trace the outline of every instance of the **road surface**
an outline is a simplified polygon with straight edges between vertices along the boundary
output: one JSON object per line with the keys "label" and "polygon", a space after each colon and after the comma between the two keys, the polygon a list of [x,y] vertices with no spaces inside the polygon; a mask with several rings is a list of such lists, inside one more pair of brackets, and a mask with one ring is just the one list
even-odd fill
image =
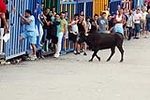
{"label": "road surface", "polygon": [[23,62],[17,65],[9,65],[0,67],[0,100],[150,100],[150,38],[146,39],[142,38],[138,40],[133,40],[129,41],[125,40],[124,44],[125,54],[125,61],[122,63],[119,62],[120,58],[120,53],[116,48],[116,53],[110,62],[105,62],[110,53],[110,50],[105,50],[98,52],[102,59],[101,63],[96,59],[92,62],[88,62],[93,52],[89,51],[87,56],[79,55],[75,55],[71,53],[62,56],[58,59],[54,59],[53,57],[49,57],[44,60]]}

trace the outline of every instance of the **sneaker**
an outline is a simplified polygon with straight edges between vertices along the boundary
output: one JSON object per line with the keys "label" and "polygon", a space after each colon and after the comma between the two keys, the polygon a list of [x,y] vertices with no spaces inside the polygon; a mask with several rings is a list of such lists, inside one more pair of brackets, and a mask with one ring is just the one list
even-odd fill
{"label": "sneaker", "polygon": [[136,39],[136,37],[133,37],[133,39]]}
{"label": "sneaker", "polygon": [[37,60],[37,56],[36,55],[32,55],[31,57],[30,55],[30,60],[33,61]]}
{"label": "sneaker", "polygon": [[87,53],[85,51],[83,55],[87,56]]}
{"label": "sneaker", "polygon": [[55,55],[54,53],[54,58],[58,58],[60,55],[56,53]]}
{"label": "sneaker", "polygon": [[146,35],[145,38],[148,38],[148,35]]}
{"label": "sneaker", "polygon": [[77,51],[77,54],[80,54],[80,51]]}
{"label": "sneaker", "polygon": [[81,54],[84,50],[82,49],[80,50]]}
{"label": "sneaker", "polygon": [[135,37],[132,39],[139,39],[139,37]]}
{"label": "sneaker", "polygon": [[74,54],[77,55],[77,51],[75,50],[74,49]]}

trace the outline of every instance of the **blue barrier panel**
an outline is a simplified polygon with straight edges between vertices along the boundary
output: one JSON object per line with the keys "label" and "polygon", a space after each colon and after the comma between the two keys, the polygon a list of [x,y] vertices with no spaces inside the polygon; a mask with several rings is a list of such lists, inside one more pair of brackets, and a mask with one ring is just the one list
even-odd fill
{"label": "blue barrier panel", "polygon": [[112,15],[113,15],[117,13],[117,6],[120,5],[121,7],[122,3],[122,0],[111,0],[109,5],[110,7],[110,11]]}
{"label": "blue barrier panel", "polygon": [[77,11],[77,12],[79,15],[81,11],[84,11],[84,3],[79,3],[76,11]]}
{"label": "blue barrier panel", "polygon": [[86,5],[86,16],[88,16],[92,17],[93,13],[93,2],[87,2]]}
{"label": "blue barrier panel", "polygon": [[85,17],[88,16],[92,17],[93,11],[93,0],[78,0],[77,12],[79,15],[81,11],[83,11],[85,15]]}
{"label": "blue barrier panel", "polygon": [[60,12],[60,0],[41,0],[45,2],[44,3],[45,7],[49,7],[50,8],[54,6],[56,7],[56,10],[59,14]]}
{"label": "blue barrier panel", "polygon": [[[73,17],[76,12],[76,3],[78,2],[60,2],[61,6],[60,4],[60,11],[67,11],[68,13],[68,21],[71,21]],[[64,54],[65,54],[74,50],[73,43],[71,41],[70,42],[68,38],[66,39],[63,38],[62,44],[62,48],[61,53]]]}
{"label": "blue barrier panel", "polygon": [[135,10],[136,6],[140,6],[140,8],[142,8],[142,4],[143,5],[145,0],[135,0],[133,1],[134,3],[134,8]]}
{"label": "blue barrier panel", "polygon": [[[9,42],[4,43],[4,48],[5,58],[6,60],[11,59],[18,56],[25,54],[27,49],[27,40],[25,40],[20,43],[19,42],[19,36],[21,32],[22,32],[24,28],[21,26],[20,21],[19,13],[24,13],[25,9],[29,8],[28,7],[28,4],[29,0],[22,0],[16,1],[18,0],[11,0],[13,1],[9,1],[8,6],[8,10],[10,11],[9,16],[10,16],[9,21],[10,36],[10,40],[7,41]],[[13,5],[16,9],[16,11],[14,11],[13,12],[12,7]]]}

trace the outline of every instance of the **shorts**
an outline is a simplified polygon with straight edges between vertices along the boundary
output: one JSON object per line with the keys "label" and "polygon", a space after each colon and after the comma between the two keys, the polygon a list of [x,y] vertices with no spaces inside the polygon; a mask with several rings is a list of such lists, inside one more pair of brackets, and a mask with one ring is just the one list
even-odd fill
{"label": "shorts", "polygon": [[72,33],[69,33],[69,40],[73,41],[73,43],[77,42],[77,37],[79,36]]}
{"label": "shorts", "polygon": [[58,37],[54,36],[51,36],[52,42],[52,43],[57,44],[58,42]]}
{"label": "shorts", "polygon": [[140,23],[138,24],[139,23],[135,24],[135,31],[136,33],[140,33],[141,27]]}
{"label": "shorts", "polygon": [[21,32],[21,37],[25,38],[23,39],[28,38],[30,43],[32,44],[36,44],[36,35],[34,31],[33,32],[31,31],[26,31],[22,33]]}
{"label": "shorts", "polygon": [[78,37],[80,39],[77,39],[77,42],[80,44],[84,42],[86,42],[86,37],[87,36],[83,35]]}
{"label": "shorts", "polygon": [[123,34],[124,34],[124,31],[123,26],[115,25],[114,30],[116,34],[117,32]]}

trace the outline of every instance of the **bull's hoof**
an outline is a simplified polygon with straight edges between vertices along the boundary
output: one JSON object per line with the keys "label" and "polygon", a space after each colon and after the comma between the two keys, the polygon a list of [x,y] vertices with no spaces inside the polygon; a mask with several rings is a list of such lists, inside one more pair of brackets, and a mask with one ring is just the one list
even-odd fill
{"label": "bull's hoof", "polygon": [[108,62],[111,60],[109,59],[105,60]]}
{"label": "bull's hoof", "polygon": [[120,62],[123,62],[123,59],[121,59]]}
{"label": "bull's hoof", "polygon": [[98,58],[98,61],[101,61],[101,58]]}
{"label": "bull's hoof", "polygon": [[94,61],[90,59],[89,62],[90,62]]}

